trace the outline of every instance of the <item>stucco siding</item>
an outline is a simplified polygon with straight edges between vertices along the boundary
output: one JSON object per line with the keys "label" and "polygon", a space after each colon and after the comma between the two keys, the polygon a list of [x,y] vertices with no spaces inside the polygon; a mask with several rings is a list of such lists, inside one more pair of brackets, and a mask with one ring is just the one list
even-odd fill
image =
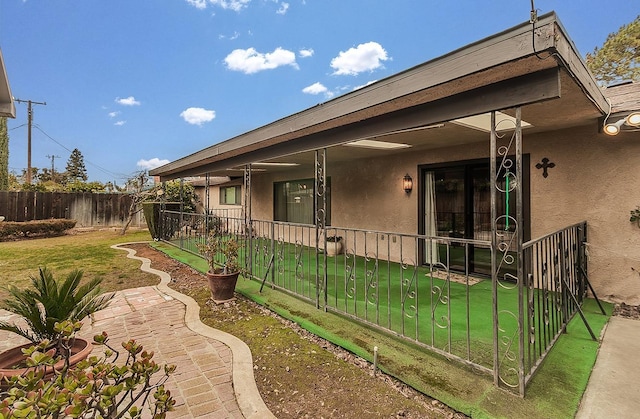
{"label": "stucco siding", "polygon": [[[588,225],[589,277],[600,298],[612,301],[623,301],[629,304],[640,304],[640,229],[629,221],[630,211],[640,204],[640,178],[637,173],[640,156],[640,144],[637,133],[611,137],[596,133],[596,127],[586,127],[580,130],[565,130],[542,136],[526,138],[525,151],[531,154],[531,182],[532,238],[537,237],[573,223],[586,220]],[[545,157],[556,165],[548,171],[548,178],[543,178],[541,170],[534,168]]]}

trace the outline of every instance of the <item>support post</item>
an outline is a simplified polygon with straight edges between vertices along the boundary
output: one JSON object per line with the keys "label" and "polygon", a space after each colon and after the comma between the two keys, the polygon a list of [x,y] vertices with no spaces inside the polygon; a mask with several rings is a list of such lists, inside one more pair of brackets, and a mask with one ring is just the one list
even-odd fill
{"label": "support post", "polygon": [[179,212],[179,219],[178,226],[179,232],[180,250],[184,250],[183,226],[183,185],[184,179],[180,177],[179,188],[179,195],[180,199]]}
{"label": "support post", "polygon": [[[523,252],[523,190],[521,107],[515,107],[515,128],[511,136],[507,138],[508,142],[498,145],[497,125],[501,122],[496,121],[496,112],[491,113],[490,163],[492,232],[491,249],[494,347],[493,362],[494,384],[498,386],[504,385],[515,390],[524,396],[525,386],[524,364],[525,360],[525,301],[524,261]],[[510,289],[517,293],[518,303],[517,311],[501,306],[498,292],[499,288]],[[498,214],[498,200],[504,197],[506,210],[504,214]],[[516,203],[515,214],[511,215],[509,209],[509,200],[514,194]]]}
{"label": "support post", "polygon": [[243,208],[244,216],[244,233],[246,238],[245,241],[245,267],[248,271],[249,275],[253,275],[253,259],[252,255],[253,245],[253,229],[251,209],[251,164],[246,164],[244,170],[244,178],[243,182],[244,192]]}
{"label": "support post", "polygon": [[518,295],[518,308],[519,362],[518,366],[519,392],[523,397],[525,393],[525,328],[524,324],[525,314],[525,293],[523,243],[524,222],[523,221],[523,190],[522,185],[523,181],[522,154],[522,138],[521,115],[521,108],[519,105],[516,109],[516,130],[515,134],[516,164],[516,182],[515,186],[516,200],[516,233],[517,271]]}
{"label": "support post", "polygon": [[499,328],[497,290],[498,290],[498,272],[497,253],[496,249],[497,245],[497,168],[497,145],[496,116],[495,112],[491,112],[490,154],[490,184],[491,232],[491,247],[490,251],[491,257],[492,295],[493,342],[493,378],[495,386],[499,386]]}
{"label": "support post", "polygon": [[[315,185],[314,189],[315,205],[316,257],[316,308],[320,308],[321,297],[323,307],[326,311],[327,299],[327,259],[326,250],[327,246],[326,227],[326,148],[315,151]],[[319,247],[321,232],[323,237],[325,250],[321,256]]]}
{"label": "support post", "polygon": [[204,237],[200,238],[206,243],[208,239],[210,231],[210,175],[208,172],[205,176],[204,212]]}

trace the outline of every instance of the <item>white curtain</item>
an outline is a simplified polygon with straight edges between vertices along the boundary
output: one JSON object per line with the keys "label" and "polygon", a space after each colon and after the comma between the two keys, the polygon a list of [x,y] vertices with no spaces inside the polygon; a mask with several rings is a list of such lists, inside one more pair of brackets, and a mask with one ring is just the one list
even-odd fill
{"label": "white curtain", "polygon": [[[425,173],[425,178],[424,182],[425,186],[425,235],[435,237],[437,236],[436,204],[435,179],[434,172],[430,171]],[[425,263],[432,265],[439,262],[438,246],[435,240],[426,240],[425,245]]]}

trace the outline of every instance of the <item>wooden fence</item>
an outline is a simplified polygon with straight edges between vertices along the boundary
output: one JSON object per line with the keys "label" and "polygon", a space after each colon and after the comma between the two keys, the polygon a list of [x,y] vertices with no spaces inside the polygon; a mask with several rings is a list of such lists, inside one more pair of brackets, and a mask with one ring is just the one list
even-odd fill
{"label": "wooden fence", "polygon": [[[123,226],[127,219],[131,198],[128,194],[116,193],[84,193],[13,191],[0,191],[0,216],[4,216],[6,221],[25,221],[55,218],[76,219],[78,227],[116,227]],[[141,211],[134,218],[132,225],[147,227]]]}

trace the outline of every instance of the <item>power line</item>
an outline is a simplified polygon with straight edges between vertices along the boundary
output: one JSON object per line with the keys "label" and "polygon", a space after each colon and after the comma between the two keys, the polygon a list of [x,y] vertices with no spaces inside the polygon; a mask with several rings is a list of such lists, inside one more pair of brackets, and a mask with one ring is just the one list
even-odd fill
{"label": "power line", "polygon": [[[98,165],[90,161],[85,158],[84,161],[88,164],[96,168],[106,174],[112,176],[123,179],[128,179],[132,176],[126,174],[113,172]],[[63,144],[56,140],[44,131],[38,124],[33,126],[37,129],[48,138],[52,141],[57,144],[64,149],[71,153],[74,152]]]}

